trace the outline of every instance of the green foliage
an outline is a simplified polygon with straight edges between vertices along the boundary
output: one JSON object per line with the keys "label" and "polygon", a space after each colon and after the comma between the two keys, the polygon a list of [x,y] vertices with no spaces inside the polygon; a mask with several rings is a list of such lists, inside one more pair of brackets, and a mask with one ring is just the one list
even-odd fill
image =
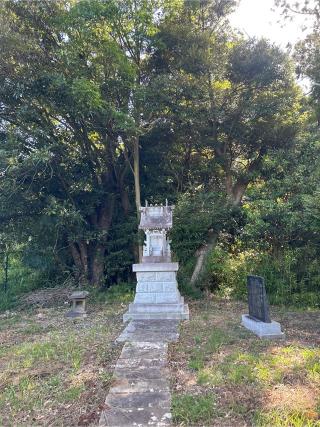
{"label": "green foliage", "polygon": [[119,283],[108,288],[107,291],[102,289],[90,289],[89,301],[91,301],[94,303],[108,303],[113,304],[111,303],[119,302],[127,304],[133,300],[134,296],[135,287],[135,283],[129,283]]}
{"label": "green foliage", "polygon": [[189,261],[194,255],[197,249],[205,243],[208,236],[208,230],[219,231],[219,230],[228,217],[228,207],[225,200],[221,194],[217,192],[206,193],[201,190],[194,194],[184,194],[178,199],[174,213],[174,227],[171,233],[172,243],[172,248],[178,259],[185,263]]}
{"label": "green foliage", "polygon": [[8,268],[7,287],[4,286],[5,278],[5,269],[0,267],[0,311],[9,310],[13,308],[17,305],[19,297],[23,294],[42,287],[51,287],[59,284],[59,275],[56,270],[52,269],[52,264],[49,264],[49,267],[43,264],[43,258],[37,255],[33,252],[26,262],[25,257],[29,254],[20,250],[18,251],[10,252],[8,259]]}
{"label": "green foliage", "polygon": [[[315,308],[320,306],[320,302],[318,288],[318,275],[315,276],[314,281],[306,283],[299,280],[297,265],[299,261],[297,252],[289,249],[281,252],[281,256],[276,256],[260,251],[255,250],[229,252],[218,245],[208,259],[206,277],[206,286],[212,290],[219,289],[220,294],[227,297],[233,296],[241,299],[246,300],[247,296],[247,290],[246,279],[247,275],[252,274],[259,275],[265,278],[266,288],[269,300],[271,304],[293,305],[303,307]],[[309,269],[310,274],[312,270],[312,263],[305,266]]]}
{"label": "green foliage", "polygon": [[234,231],[220,235],[220,241],[207,260],[207,273],[203,280],[204,286],[212,289],[220,289],[221,293],[227,296],[233,295],[246,299],[246,277],[249,273],[264,276],[270,302],[278,304],[289,304],[304,307],[319,307],[319,272],[318,268],[319,252],[318,216],[319,202],[317,194],[319,174],[319,151],[318,134],[312,127],[310,132],[306,132],[303,139],[297,141],[285,162],[282,156],[266,159],[263,171],[264,180],[251,186],[242,207],[242,218],[238,226],[238,235]]}
{"label": "green foliage", "polygon": [[[133,10],[137,2],[131,4],[116,2],[108,4],[99,0],[91,2],[83,1],[72,3],[67,8],[63,1],[55,0],[48,5],[45,1],[17,2],[7,0],[0,18],[6,22],[0,37],[6,42],[0,67],[1,95],[4,106],[1,117],[2,138],[1,143],[2,156],[1,163],[2,178],[0,183],[3,200],[0,211],[1,221],[5,233],[11,233],[16,243],[23,242],[27,252],[26,260],[34,259],[40,254],[38,265],[33,263],[33,268],[45,267],[45,253],[49,254],[47,268],[57,263],[60,274],[73,272],[82,285],[88,283],[99,285],[128,279],[128,266],[132,261],[132,251],[123,251],[123,247],[132,245],[133,223],[131,210],[130,141],[137,131],[132,111],[129,107],[137,75],[136,58],[128,57],[126,47],[119,42],[125,40],[138,42],[136,29],[128,19],[132,12],[137,14],[136,24],[147,45],[146,35],[153,24],[153,10],[141,1],[139,12]],[[123,20],[122,34],[114,26],[118,19]]]}

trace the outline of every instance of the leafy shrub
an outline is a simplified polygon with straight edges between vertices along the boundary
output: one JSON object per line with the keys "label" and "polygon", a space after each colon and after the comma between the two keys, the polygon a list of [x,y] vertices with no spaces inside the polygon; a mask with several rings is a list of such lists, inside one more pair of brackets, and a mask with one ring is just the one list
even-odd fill
{"label": "leafy shrub", "polygon": [[304,307],[320,307],[320,296],[317,290],[318,285],[317,281],[307,284],[311,290],[306,289],[306,284],[299,282],[296,266],[297,264],[297,251],[288,249],[284,250],[281,256],[275,257],[274,255],[262,250],[258,251],[248,250],[230,252],[221,245],[217,245],[208,259],[207,264],[206,273],[203,286],[216,291],[223,296],[231,296],[241,299],[247,300],[247,288],[246,281],[247,275],[252,274],[264,277],[269,300],[271,304],[289,304]]}

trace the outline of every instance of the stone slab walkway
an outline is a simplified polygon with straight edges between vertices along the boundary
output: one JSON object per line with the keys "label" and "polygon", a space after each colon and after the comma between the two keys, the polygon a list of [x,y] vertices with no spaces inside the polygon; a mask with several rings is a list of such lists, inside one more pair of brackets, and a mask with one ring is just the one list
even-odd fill
{"label": "stone slab walkway", "polygon": [[175,320],[134,320],[136,321],[131,321],[117,339],[116,342],[172,342],[177,341],[179,337],[178,328],[179,321]]}
{"label": "stone slab walkway", "polygon": [[169,374],[167,366],[167,342],[178,340],[178,322],[173,320],[147,320],[145,321],[131,321],[116,341],[121,342],[126,342],[116,365],[114,373],[115,381],[105,401],[105,408],[101,415],[99,425],[105,427],[120,427],[171,426],[171,397],[169,387]]}

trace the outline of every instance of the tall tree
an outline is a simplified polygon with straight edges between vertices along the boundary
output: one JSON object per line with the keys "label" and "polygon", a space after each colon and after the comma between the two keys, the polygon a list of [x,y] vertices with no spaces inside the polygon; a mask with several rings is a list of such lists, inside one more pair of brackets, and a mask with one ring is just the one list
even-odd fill
{"label": "tall tree", "polygon": [[[162,121],[166,122],[171,131],[173,138],[189,141],[191,157],[203,156],[212,170],[208,183],[219,181],[229,203],[234,207],[239,207],[248,185],[256,180],[260,176],[264,159],[280,148],[290,145],[299,129],[301,117],[300,112],[301,93],[294,80],[293,66],[288,57],[276,47],[263,40],[239,40],[226,31],[215,31],[221,21],[225,23],[224,28],[228,28],[225,22],[225,15],[210,7],[209,3],[200,2],[204,9],[194,4],[186,8],[184,14],[167,20],[158,36],[159,42],[153,61],[155,72],[153,87],[154,96],[162,101]],[[205,254],[211,248],[216,236],[212,235],[204,249]],[[200,272],[205,257],[200,250]],[[225,2],[225,7],[232,7],[232,2]],[[185,29],[181,39],[181,26]]]}
{"label": "tall tree", "polygon": [[[0,115],[4,147],[7,151],[2,180],[3,197],[23,197],[25,203],[15,208],[17,217],[29,215],[53,217],[59,233],[57,244],[68,247],[81,282],[101,285],[104,280],[104,260],[109,231],[116,210],[123,210],[127,216],[130,209],[128,189],[128,170],[121,135],[134,135],[134,124],[128,111],[132,89],[135,81],[135,71],[122,50],[110,34],[110,26],[101,8],[103,2],[75,2],[71,4],[58,0],[49,3],[45,1],[6,1],[2,17],[5,24],[1,32],[1,43],[4,47],[0,67],[1,104]],[[13,215],[6,208],[2,213],[3,220]]]}

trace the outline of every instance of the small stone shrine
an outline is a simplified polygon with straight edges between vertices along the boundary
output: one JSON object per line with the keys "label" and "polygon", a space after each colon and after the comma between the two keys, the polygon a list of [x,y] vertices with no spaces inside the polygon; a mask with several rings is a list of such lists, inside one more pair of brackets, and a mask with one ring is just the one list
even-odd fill
{"label": "small stone shrine", "polygon": [[89,292],[85,291],[76,291],[71,294],[70,298],[71,302],[71,309],[67,314],[66,312],[66,317],[71,318],[83,318],[87,316],[86,309],[86,299],[89,294]]}
{"label": "small stone shrine", "polygon": [[279,322],[271,321],[269,311],[269,307],[263,278],[258,276],[247,276],[248,301],[249,309],[249,314],[242,315],[242,325],[253,332],[261,338],[269,339],[280,338],[284,338],[284,334],[281,330]]}
{"label": "small stone shrine", "polygon": [[124,321],[131,320],[156,319],[173,319],[180,320],[189,319],[189,310],[179,292],[177,284],[176,276],[178,269],[178,263],[171,261],[171,257],[170,242],[167,237],[167,233],[172,227],[172,220],[173,206],[168,206],[167,201],[165,206],[151,205],[149,207],[146,201],[146,206],[140,208],[141,216],[139,228],[145,231],[146,238],[143,249],[143,253],[142,262],[138,264],[133,264],[133,271],[136,272],[137,280],[136,295],[133,303],[129,305],[129,310],[124,315]]}

